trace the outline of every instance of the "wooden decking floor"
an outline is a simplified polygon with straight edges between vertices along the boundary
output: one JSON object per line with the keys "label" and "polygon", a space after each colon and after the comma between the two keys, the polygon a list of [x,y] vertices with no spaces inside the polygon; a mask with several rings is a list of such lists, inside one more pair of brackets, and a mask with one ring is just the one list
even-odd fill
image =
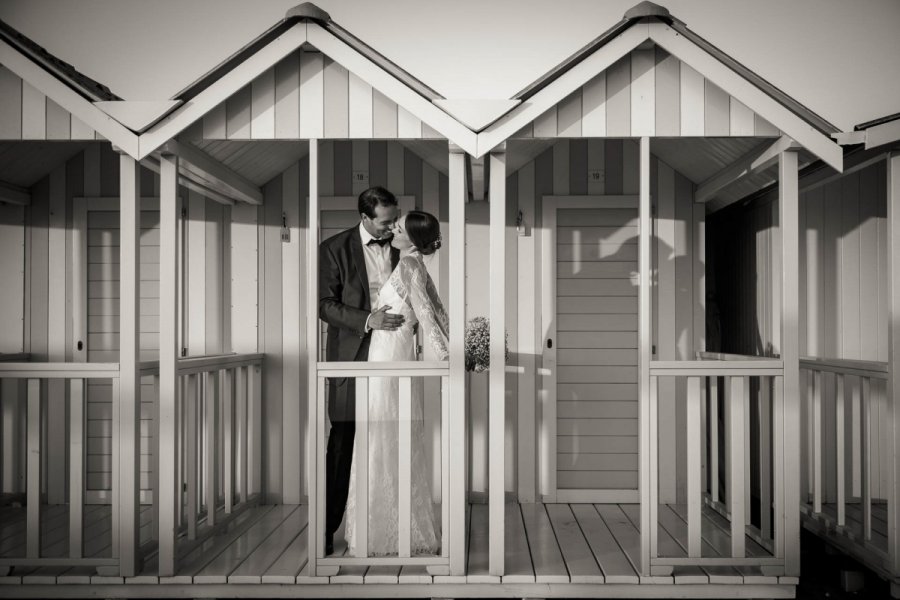
{"label": "wooden decking floor", "polygon": [[[102,586],[107,597],[128,596],[140,586],[163,584],[171,594],[198,597],[197,588],[210,585],[218,596],[238,595],[249,584],[282,592],[251,594],[264,597],[310,595],[297,590],[302,587],[329,588],[340,587],[342,596],[378,596],[367,584],[398,584],[391,593],[381,587],[380,597],[393,596],[452,597],[475,596],[551,597],[555,596],[614,597],[667,597],[677,585],[680,594],[718,597],[747,596],[751,585],[764,597],[792,597],[797,578],[765,576],[756,568],[706,567],[677,567],[671,576],[640,577],[636,568],[640,560],[639,504],[507,504],[505,521],[506,551],[505,576],[491,575],[488,568],[488,506],[483,504],[469,505],[467,574],[463,576],[429,576],[423,567],[346,567],[333,578],[308,576],[306,506],[268,505],[250,508],[230,523],[227,529],[203,543],[180,561],[177,576],[159,577],[154,556],[145,561],[142,572],[134,578],[100,577],[83,568],[16,568],[0,583],[21,584],[18,591],[26,595],[30,584],[57,598],[50,585],[89,584]],[[687,529],[682,506],[660,506],[659,552],[667,556],[686,557]],[[727,523],[710,509],[705,509],[703,522],[704,556],[716,556],[730,546]],[[16,548],[15,523],[0,526],[0,542],[9,554]],[[48,525],[43,532],[47,549],[67,546],[60,540],[50,543],[51,530]],[[109,529],[91,535],[109,550]],[[102,507],[92,510],[91,529],[110,519],[99,519]],[[748,537],[748,554],[766,552]],[[59,517],[49,508],[44,515],[47,523]],[[301,584],[290,586],[294,593],[285,592],[284,584]]]}
{"label": "wooden decking floor", "polygon": [[822,538],[833,543],[877,573],[887,576],[891,575],[885,568],[885,560],[888,555],[888,528],[887,501],[875,499],[872,503],[871,530],[870,539],[866,540],[863,531],[863,515],[861,505],[858,501],[852,500],[845,504],[845,525],[838,528],[837,505],[833,503],[823,503],[821,513],[815,513],[812,504],[804,504],[801,512],[803,524],[807,529]]}

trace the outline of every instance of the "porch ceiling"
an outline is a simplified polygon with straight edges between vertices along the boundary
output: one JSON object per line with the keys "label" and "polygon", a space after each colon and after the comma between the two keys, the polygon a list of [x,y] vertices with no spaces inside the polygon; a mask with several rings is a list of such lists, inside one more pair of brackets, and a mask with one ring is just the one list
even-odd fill
{"label": "porch ceiling", "polygon": [[309,150],[308,143],[304,141],[194,140],[193,145],[258,186],[262,186],[276,176],[307,155]]}
{"label": "porch ceiling", "polygon": [[0,181],[21,187],[28,188],[35,184],[55,169],[80,152],[91,142],[49,141],[12,141],[8,142],[0,142]]}

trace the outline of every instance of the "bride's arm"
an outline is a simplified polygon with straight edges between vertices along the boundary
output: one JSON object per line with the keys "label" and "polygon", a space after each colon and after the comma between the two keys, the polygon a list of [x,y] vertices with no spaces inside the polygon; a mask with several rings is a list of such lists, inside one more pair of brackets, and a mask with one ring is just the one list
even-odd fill
{"label": "bride's arm", "polygon": [[400,263],[400,278],[407,291],[407,299],[433,349],[439,360],[448,360],[448,325],[447,314],[438,295],[431,279],[422,263],[414,257],[404,257]]}

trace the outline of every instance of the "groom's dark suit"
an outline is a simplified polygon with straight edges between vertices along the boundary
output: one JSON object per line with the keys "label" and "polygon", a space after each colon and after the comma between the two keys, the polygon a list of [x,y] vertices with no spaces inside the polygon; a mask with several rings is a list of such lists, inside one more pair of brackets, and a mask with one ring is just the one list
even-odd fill
{"label": "groom's dark suit", "polygon": [[[319,253],[319,317],[328,324],[326,346],[326,361],[367,361],[371,334],[364,329],[371,310],[369,282],[360,232],[358,225],[321,242]],[[328,412],[331,425],[326,455],[326,535],[332,536],[339,526],[346,507],[355,431],[355,380],[350,378],[328,380]],[[399,260],[399,250],[391,248],[390,253],[392,270]]]}

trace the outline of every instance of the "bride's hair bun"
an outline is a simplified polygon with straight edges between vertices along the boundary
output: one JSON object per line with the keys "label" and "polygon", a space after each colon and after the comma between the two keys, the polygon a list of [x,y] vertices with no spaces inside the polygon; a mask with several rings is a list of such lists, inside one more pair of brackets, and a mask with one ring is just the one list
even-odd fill
{"label": "bride's hair bun", "polygon": [[421,211],[410,211],[406,216],[405,224],[407,233],[411,241],[420,252],[424,255],[428,255],[432,254],[442,246],[439,220],[435,216],[429,213]]}

